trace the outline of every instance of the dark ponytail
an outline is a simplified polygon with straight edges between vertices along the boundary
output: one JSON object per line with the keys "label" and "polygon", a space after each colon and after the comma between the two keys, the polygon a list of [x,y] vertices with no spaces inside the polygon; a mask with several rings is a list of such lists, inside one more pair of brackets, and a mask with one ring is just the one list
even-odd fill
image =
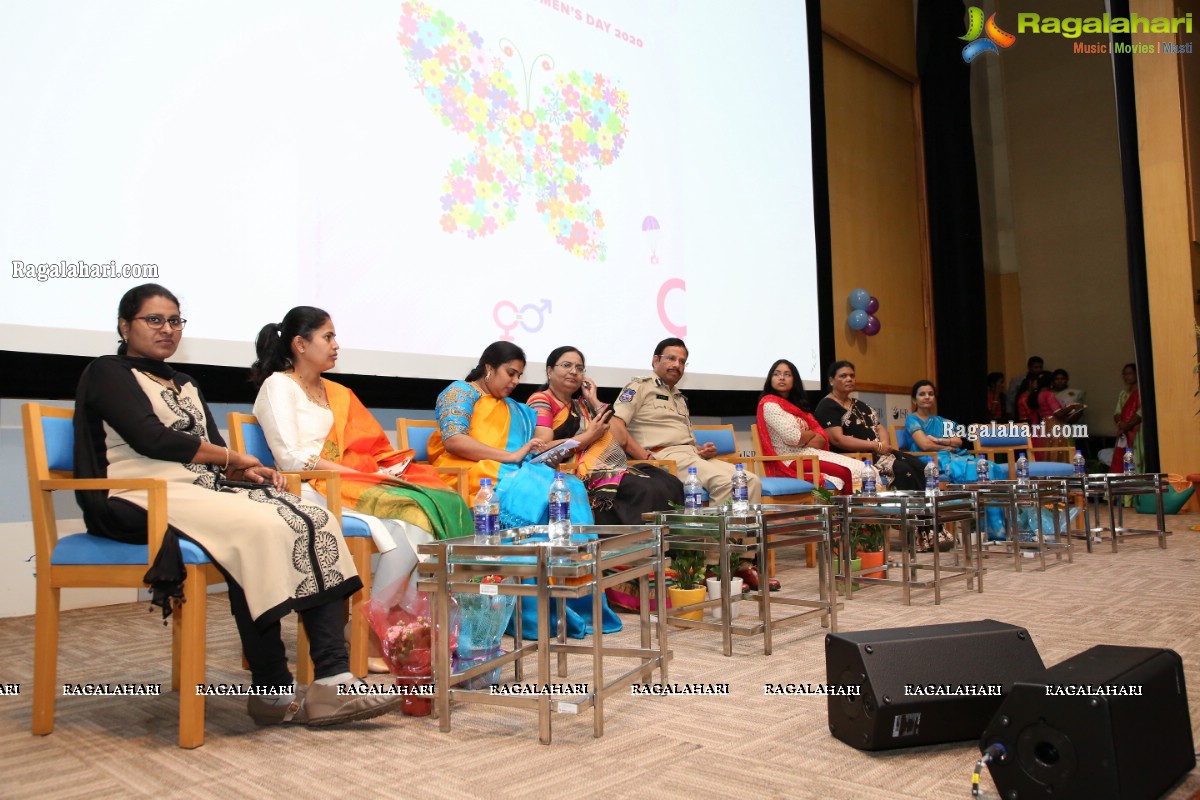
{"label": "dark ponytail", "polygon": [[519,360],[523,363],[527,361],[525,353],[522,348],[509,341],[496,341],[491,344],[483,351],[477,364],[466,376],[465,381],[469,382],[474,381],[484,376],[488,367],[495,369],[510,361]]}
{"label": "dark ponytail", "polygon": [[292,340],[297,336],[307,340],[330,319],[329,314],[321,309],[309,306],[300,306],[289,310],[281,323],[269,323],[262,328],[256,338],[255,344],[257,359],[250,369],[250,381],[259,387],[272,374],[290,369],[294,362],[291,346]]}
{"label": "dark ponytail", "polygon": [[120,330],[120,321],[123,320],[130,324],[138,314],[146,300],[155,297],[162,297],[172,302],[178,307],[179,302],[175,295],[163,286],[153,283],[146,283],[129,289],[120,299],[118,309],[118,330],[119,338],[117,354],[123,356],[127,354],[128,345]]}

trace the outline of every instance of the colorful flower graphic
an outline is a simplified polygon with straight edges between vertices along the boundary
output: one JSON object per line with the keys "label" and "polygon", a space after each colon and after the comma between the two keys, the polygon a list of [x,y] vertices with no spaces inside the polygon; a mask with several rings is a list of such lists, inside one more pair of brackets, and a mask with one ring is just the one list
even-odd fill
{"label": "colorful flower graphic", "polygon": [[449,234],[465,232],[469,238],[491,236],[515,219],[523,188],[530,188],[547,231],[571,254],[585,260],[605,260],[602,213],[590,206],[591,188],[584,180],[584,172],[613,164],[624,146],[629,110],[627,94],[612,80],[588,70],[558,74],[531,97],[531,81],[539,63],[545,73],[555,66],[550,56],[538,55],[527,74],[520,52],[504,38],[498,42],[507,60],[520,59],[521,75],[514,75],[504,60],[484,50],[485,37],[423,2],[404,2],[398,39],[405,52],[407,73],[445,126],[471,137],[475,150],[451,163],[444,178],[438,223]]}

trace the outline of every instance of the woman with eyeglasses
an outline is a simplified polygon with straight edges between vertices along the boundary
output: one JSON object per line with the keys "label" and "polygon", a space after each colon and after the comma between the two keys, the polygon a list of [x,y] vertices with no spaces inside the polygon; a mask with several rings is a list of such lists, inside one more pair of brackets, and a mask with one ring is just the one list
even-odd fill
{"label": "woman with eyeglasses", "polygon": [[[326,510],[285,492],[285,479],[253,457],[229,450],[195,381],[165,363],[177,351],[185,324],[175,295],[158,284],[144,284],[126,292],[118,307],[119,354],[93,360],[79,380],[74,420],[76,478],[165,479],[169,524],[156,560],[144,578],[152,589],[152,601],[168,614],[182,602],[183,567],[179,537],[198,543],[228,579],[230,604],[254,686],[264,693],[249,697],[248,712],[257,724],[303,723],[324,725],[377,716],[396,706],[402,698],[344,692],[359,683],[349,671],[348,653],[342,635],[344,600],[362,587],[338,525]],[[90,532],[122,542],[147,542],[146,493],[138,489],[76,492]],[[282,616],[298,611],[310,638],[316,679],[309,687],[295,687],[280,632]]]}
{"label": "woman with eyeglasses", "polygon": [[[505,528],[545,524],[548,518],[548,494],[555,470],[547,464],[530,464],[530,459],[546,449],[546,443],[535,435],[535,411],[510,397],[522,377],[526,362],[524,350],[511,342],[497,341],[487,347],[465,379],[451,383],[439,396],[435,406],[438,428],[429,439],[429,458],[435,466],[462,467],[469,469],[470,494],[474,496],[483,478],[492,478],[500,502],[501,524]],[[592,524],[593,518],[583,485],[568,475],[571,492],[571,521],[577,524]]]}
{"label": "woman with eyeglasses", "polygon": [[[503,529],[548,523],[548,496],[556,469],[546,464],[531,463],[531,459],[547,448],[547,442],[536,435],[536,411],[510,397],[519,384],[526,364],[525,352],[513,342],[497,341],[488,346],[464,380],[452,382],[439,396],[435,405],[438,427],[429,440],[430,461],[436,466],[468,468],[472,497],[485,477],[493,479],[500,508],[500,522]],[[570,497],[570,520],[575,525],[591,525],[594,521],[585,486],[573,475],[565,475]],[[585,607],[590,618],[591,598],[568,601],[567,634],[577,639],[593,632],[585,617],[571,610],[571,602]],[[522,629],[527,638],[536,638],[536,618],[530,604],[522,603],[525,624]],[[621,630],[621,623],[602,597],[605,634]]]}
{"label": "woman with eyeglasses", "polygon": [[[813,415],[798,377],[799,372],[793,363],[781,358],[773,364],[764,383],[757,410],[757,422],[764,456],[815,455],[819,458],[821,474],[842,494],[851,494],[861,483],[863,464],[860,460],[830,452],[826,432]],[[797,461],[766,461],[763,468],[768,476],[797,478]]]}
{"label": "woman with eyeglasses", "polygon": [[[332,470],[338,472],[343,516],[355,516],[367,525],[380,556],[375,574],[374,591],[383,591],[412,571],[417,561],[416,546],[433,540],[469,535],[473,529],[470,511],[462,497],[448,488],[436,470],[428,465],[411,464],[412,451],[396,451],[379,423],[349,388],[321,376],[335,367],[339,350],[334,323],[326,311],[308,305],[291,308],[281,322],[264,325],[256,339],[257,360],[251,368],[251,381],[260,387],[253,409],[277,465],[284,470]],[[301,495],[307,500],[325,507],[328,493],[326,480],[306,482]],[[375,657],[369,663],[372,671],[386,672],[388,667]],[[372,634],[372,651],[379,648]]]}
{"label": "woman with eyeglasses", "polygon": [[579,349],[567,346],[554,349],[547,358],[546,383],[526,401],[537,412],[535,435],[550,447],[572,438],[580,444],[573,456],[577,464],[575,473],[585,484],[597,524],[631,525],[641,524],[643,512],[664,511],[683,504],[683,484],[668,472],[649,465],[630,466],[621,447],[616,443],[608,429],[609,406],[599,401],[594,382],[587,379],[585,360]]}

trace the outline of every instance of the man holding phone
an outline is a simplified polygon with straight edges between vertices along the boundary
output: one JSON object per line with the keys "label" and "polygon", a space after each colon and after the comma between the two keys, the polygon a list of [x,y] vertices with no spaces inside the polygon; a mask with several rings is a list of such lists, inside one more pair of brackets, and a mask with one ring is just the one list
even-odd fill
{"label": "man holding phone", "polygon": [[[657,345],[652,362],[654,375],[635,379],[625,386],[614,405],[610,428],[614,438],[631,459],[663,459],[676,461],[682,481],[688,467],[694,467],[713,504],[719,506],[731,497],[731,481],[736,468],[733,464],[712,458],[717,455],[715,444],[698,446],[692,429],[686,398],[677,388],[686,367],[688,352],[684,342],[677,338],[667,338]],[[752,503],[761,501],[761,486],[756,475],[747,469],[749,498]]]}

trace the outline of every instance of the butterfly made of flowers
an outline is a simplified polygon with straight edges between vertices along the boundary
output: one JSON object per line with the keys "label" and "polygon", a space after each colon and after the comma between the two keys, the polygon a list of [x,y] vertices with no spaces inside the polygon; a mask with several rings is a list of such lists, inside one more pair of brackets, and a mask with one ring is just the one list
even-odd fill
{"label": "butterfly made of flowers", "polygon": [[[610,165],[619,156],[627,135],[628,101],[626,93],[601,74],[584,71],[557,75],[544,87],[535,109],[529,105],[530,75],[521,74],[525,84],[523,103],[513,74],[502,58],[485,51],[483,36],[422,2],[403,3],[398,39],[405,51],[408,73],[445,126],[470,137],[475,145],[471,153],[450,163],[442,188],[440,226],[448,233],[464,232],[471,238],[490,236],[516,218],[518,204],[525,189],[532,189],[541,218],[558,244],[572,254],[586,260],[605,260],[606,247],[600,234],[605,225],[601,211],[590,206],[591,189],[582,177],[586,168]],[[549,56],[539,55],[532,63],[548,73],[554,66]],[[504,39],[499,40],[505,57],[512,58],[515,48]]]}

